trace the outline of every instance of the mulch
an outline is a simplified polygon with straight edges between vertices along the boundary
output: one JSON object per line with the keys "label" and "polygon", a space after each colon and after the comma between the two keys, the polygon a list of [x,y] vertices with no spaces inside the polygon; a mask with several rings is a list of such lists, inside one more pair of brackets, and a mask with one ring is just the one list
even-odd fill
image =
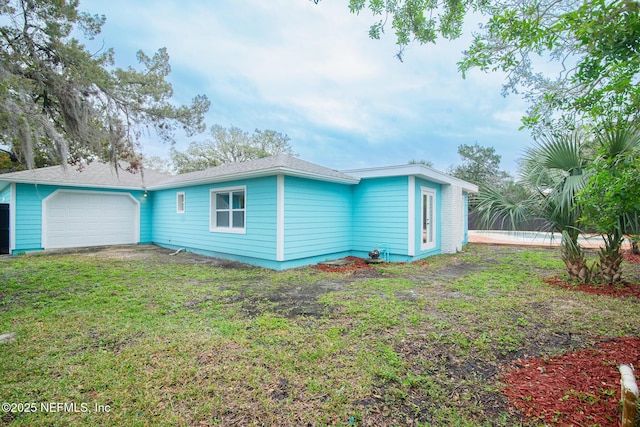
{"label": "mulch", "polygon": [[615,285],[611,285],[598,283],[589,283],[589,284],[569,282],[556,275],[555,277],[543,279],[544,282],[550,285],[566,289],[588,293],[597,295],[601,295],[620,298],[623,297],[633,297],[640,298],[640,284],[623,281]]}
{"label": "mulch", "polygon": [[555,358],[543,359],[522,359],[515,362],[515,367],[506,372],[501,379],[504,384],[503,391],[513,407],[530,420],[556,426],[618,426],[620,412],[618,404],[620,400],[620,377],[618,366],[622,364],[640,366],[640,337],[603,339],[591,348],[570,353]]}
{"label": "mulch", "polygon": [[328,272],[341,273],[354,271],[362,269],[367,269],[372,267],[364,261],[365,259],[353,256],[342,258],[350,264],[337,266],[320,264],[314,265],[311,267],[321,271]]}
{"label": "mulch", "polygon": [[[618,369],[620,363],[640,367],[640,337],[619,337],[599,340],[592,348],[569,353],[553,358],[530,358],[518,360],[503,375],[502,380],[504,393],[513,407],[529,420],[556,426],[618,426],[620,417],[620,375]],[[614,286],[595,283],[589,284],[580,284],[567,282],[558,277],[543,280],[550,285],[582,292],[613,297],[631,297],[640,298],[640,284],[625,282]],[[632,263],[640,263],[640,256],[624,250],[624,261]]]}
{"label": "mulch", "polygon": [[631,250],[627,250],[622,252],[624,260],[627,262],[632,263],[640,263],[640,255],[634,254],[633,254]]}
{"label": "mulch", "polygon": [[[615,285],[604,284],[600,283],[592,283],[586,284],[569,282],[563,279],[559,276],[553,277],[542,280],[547,284],[565,289],[573,290],[593,294],[620,298],[621,297],[631,297],[640,298],[640,283],[636,283],[623,281]],[[623,252],[624,261],[632,263],[640,263],[640,255],[633,255],[629,249]]]}

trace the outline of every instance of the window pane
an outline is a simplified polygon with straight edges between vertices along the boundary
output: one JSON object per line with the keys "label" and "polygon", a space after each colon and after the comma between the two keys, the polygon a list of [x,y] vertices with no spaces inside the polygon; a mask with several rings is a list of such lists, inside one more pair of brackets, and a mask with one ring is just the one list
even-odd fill
{"label": "window pane", "polygon": [[427,243],[427,225],[428,221],[427,206],[427,195],[423,195],[422,206],[422,243]]}
{"label": "window pane", "polygon": [[227,193],[217,193],[216,196],[216,209],[228,209],[229,207],[229,194]]}
{"label": "window pane", "polygon": [[432,195],[428,195],[428,215],[429,221],[428,225],[429,229],[428,231],[429,241],[430,243],[433,242],[433,213],[434,215],[433,209],[433,205],[434,199]]}
{"label": "window pane", "polygon": [[178,194],[177,199],[177,210],[180,212],[184,211],[184,194]]}
{"label": "window pane", "polygon": [[244,211],[234,211],[233,214],[233,227],[236,228],[243,228],[244,226]]}
{"label": "window pane", "polygon": [[223,211],[221,212],[217,212],[216,215],[216,227],[229,227],[229,212],[227,211]]}
{"label": "window pane", "polygon": [[233,209],[244,209],[245,205],[245,202],[244,191],[240,191],[238,192],[234,192],[233,195]]}

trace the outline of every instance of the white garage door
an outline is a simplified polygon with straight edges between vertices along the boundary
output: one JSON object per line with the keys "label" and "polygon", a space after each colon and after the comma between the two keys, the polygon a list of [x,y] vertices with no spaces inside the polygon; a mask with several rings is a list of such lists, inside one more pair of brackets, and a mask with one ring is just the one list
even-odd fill
{"label": "white garage door", "polygon": [[133,244],[139,242],[139,203],[128,194],[95,192],[69,191],[57,191],[43,201],[43,227],[42,244],[45,249],[110,245],[123,244]]}

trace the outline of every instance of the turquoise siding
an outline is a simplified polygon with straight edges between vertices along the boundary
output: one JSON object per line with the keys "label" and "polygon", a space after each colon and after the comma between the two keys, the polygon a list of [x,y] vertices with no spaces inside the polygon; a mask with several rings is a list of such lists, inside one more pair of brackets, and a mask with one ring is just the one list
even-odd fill
{"label": "turquoise siding", "polygon": [[[127,192],[140,202],[140,243],[153,243],[161,246],[239,261],[275,269],[286,269],[351,255],[365,257],[377,245],[388,252],[391,261],[412,261],[442,252],[442,185],[409,176],[365,178],[355,185],[341,184],[289,176],[283,176],[283,225],[281,245],[283,259],[278,260],[278,180],[276,175],[221,183],[189,186],[148,192],[25,184],[15,184],[15,232],[14,253],[18,253],[42,249],[42,200],[58,189],[85,191]],[[210,231],[211,203],[211,190],[245,187],[245,233]],[[421,251],[421,187],[432,188],[436,193],[436,247]],[[468,195],[464,193],[464,243],[468,241]],[[11,185],[0,189],[0,204],[11,201]],[[176,203],[177,193],[185,193],[185,211],[178,214]],[[415,201],[413,212],[409,212],[410,198]],[[415,230],[409,230],[410,221],[415,224]],[[409,184],[415,182],[411,196]]]}
{"label": "turquoise siding", "polygon": [[140,202],[140,244],[148,244],[152,243],[152,228],[153,206],[152,200],[153,198],[153,193],[146,193],[142,191],[128,191],[134,198]]}
{"label": "turquoise siding", "polygon": [[[415,231],[415,255],[414,259],[418,259],[441,253],[441,245],[442,237],[441,232],[442,228],[441,224],[442,216],[442,192],[441,185],[417,178],[415,181],[415,212],[414,210],[416,228]],[[421,227],[422,213],[422,197],[421,188],[423,187],[436,190],[436,244],[434,248],[426,250],[421,250],[421,245],[422,231]]]}
{"label": "turquoise siding", "polygon": [[362,179],[358,185],[353,188],[353,237],[352,248],[357,256],[366,256],[368,252],[374,249],[375,245],[388,245],[392,260],[406,260],[408,253],[408,176],[397,177]]}
{"label": "turquoise siding", "polygon": [[[224,258],[241,260],[246,258],[251,259],[276,260],[276,193],[277,189],[276,176],[239,181],[168,189],[156,191],[153,195],[152,238],[153,243],[172,248],[183,248],[190,251],[220,256]],[[246,186],[245,222],[246,234],[218,232],[210,231],[210,193],[212,189],[233,187]],[[185,193],[185,213],[176,213],[176,195],[179,191]]]}
{"label": "turquoise siding", "polygon": [[143,191],[131,191],[107,189],[64,187],[45,185],[22,184],[16,183],[15,206],[15,241],[13,254],[37,250],[42,250],[42,201],[55,191],[60,189],[86,191],[101,191],[129,193],[140,202],[140,243],[149,242],[151,233],[150,225],[151,207],[149,202],[145,200]]}
{"label": "turquoise siding", "polygon": [[324,182],[285,176],[284,187],[285,202],[284,215],[285,230],[284,247],[284,258],[286,261],[319,256],[329,256],[350,251],[351,247],[352,207],[352,186],[348,185]]}
{"label": "turquoise siding", "polygon": [[42,250],[41,238],[42,234],[42,200],[58,188],[56,187],[41,185],[36,186],[29,184],[15,184],[15,234],[14,251],[18,253],[31,250]]}

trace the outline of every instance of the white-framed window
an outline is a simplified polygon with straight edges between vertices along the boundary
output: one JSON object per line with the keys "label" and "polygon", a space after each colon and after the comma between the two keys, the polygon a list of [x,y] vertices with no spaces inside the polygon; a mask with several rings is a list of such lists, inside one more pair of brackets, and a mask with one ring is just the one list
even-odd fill
{"label": "white-framed window", "polygon": [[245,233],[246,229],[246,187],[236,187],[232,188],[211,189],[210,198],[210,231],[219,232]]}
{"label": "white-framed window", "polygon": [[436,245],[436,232],[437,228],[436,219],[436,194],[435,190],[423,187],[421,189],[421,250],[426,250],[434,248]]}
{"label": "white-framed window", "polygon": [[184,192],[177,192],[176,197],[176,212],[179,213],[184,213],[185,211],[185,207],[186,201]]}

